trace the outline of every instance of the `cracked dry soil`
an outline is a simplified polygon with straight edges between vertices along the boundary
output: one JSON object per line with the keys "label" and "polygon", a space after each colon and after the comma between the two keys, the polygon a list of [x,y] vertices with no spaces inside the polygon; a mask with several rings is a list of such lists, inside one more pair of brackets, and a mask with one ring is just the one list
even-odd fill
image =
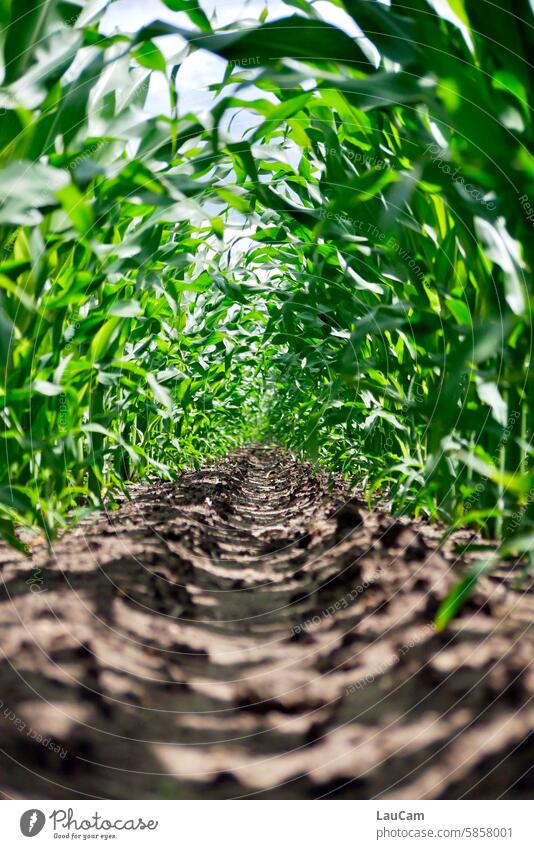
{"label": "cracked dry soil", "polygon": [[[465,564],[455,552],[472,535],[459,532],[438,552],[439,529],[421,522],[397,521],[346,492],[341,482],[329,490],[326,478],[272,446],[248,446],[177,481],[134,488],[132,500],[82,525],[54,545],[52,552],[37,545],[31,561],[6,547],[1,548],[0,792],[7,798],[383,798],[530,798],[533,758],[532,587],[516,591],[510,566],[481,581],[478,589],[446,633],[438,634],[431,625],[438,605]],[[38,573],[41,579],[30,592],[29,577]]]}

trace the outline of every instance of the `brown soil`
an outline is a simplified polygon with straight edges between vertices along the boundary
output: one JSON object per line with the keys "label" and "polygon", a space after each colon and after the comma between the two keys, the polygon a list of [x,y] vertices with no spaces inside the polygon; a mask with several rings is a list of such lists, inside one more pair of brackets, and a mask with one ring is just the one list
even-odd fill
{"label": "brown soil", "polygon": [[533,737],[532,613],[533,591],[514,591],[507,571],[486,579],[446,633],[437,634],[431,624],[438,604],[463,568],[453,551],[469,534],[458,534],[438,553],[439,528],[400,522],[337,489],[330,494],[326,479],[274,448],[252,446],[178,481],[135,489],[132,501],[65,536],[48,555],[44,547],[29,560],[4,547],[1,551],[0,788],[6,798],[497,798],[530,798]]}

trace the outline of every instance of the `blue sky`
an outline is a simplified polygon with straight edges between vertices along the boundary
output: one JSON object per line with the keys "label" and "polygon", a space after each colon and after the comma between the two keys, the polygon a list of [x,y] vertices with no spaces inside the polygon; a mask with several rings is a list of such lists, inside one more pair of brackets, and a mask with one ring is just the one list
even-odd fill
{"label": "blue sky", "polygon": [[[213,96],[207,86],[222,79],[226,63],[221,59],[205,51],[196,51],[182,63],[177,80],[180,114],[207,109],[213,101]],[[116,0],[107,10],[102,22],[101,30],[108,35],[117,29],[124,31],[134,31],[156,19],[191,28],[191,24],[186,14],[173,12],[160,0]],[[295,8],[285,4],[280,0],[238,0],[200,0],[200,4],[216,28],[238,21],[257,21],[266,4],[268,8],[268,21],[296,13]],[[326,0],[321,0],[314,5],[318,13],[326,20],[342,28],[350,34],[362,38],[361,33],[346,13]],[[152,114],[168,114],[170,106],[167,87],[164,80],[154,74],[147,109]],[[185,43],[178,37],[168,37],[158,40],[158,45],[168,57],[180,51]],[[258,93],[252,86],[247,90],[241,91],[239,95],[245,99],[255,97]]]}
{"label": "blue sky", "polygon": [[[222,81],[226,63],[222,59],[205,51],[196,51],[181,62],[180,54],[186,43],[178,36],[168,36],[157,41],[160,48],[168,58],[176,55],[180,64],[177,80],[180,115],[192,111],[199,115],[212,105],[214,97],[208,85]],[[191,22],[185,13],[172,12],[161,0],[116,0],[108,6],[100,28],[108,35],[117,30],[132,32],[157,19],[192,29]],[[200,4],[212,22],[214,28],[237,22],[256,21],[267,5],[268,12],[267,21],[297,13],[296,8],[285,4],[280,0],[200,0]],[[325,20],[337,26],[359,40],[371,59],[378,61],[378,55],[346,12],[327,0],[318,0],[314,4],[314,10]],[[145,111],[152,115],[170,114],[168,85],[162,74],[152,74],[150,89]],[[232,135],[237,136],[247,128],[246,123],[251,121],[251,113],[245,113],[241,116],[232,113]],[[434,7],[445,17],[456,19],[446,0],[432,0]],[[260,92],[253,85],[239,90],[239,97],[244,100],[256,98]],[[268,93],[261,92],[262,98],[269,97]],[[228,89],[224,92],[228,95],[232,91]],[[93,0],[97,5],[101,0]]]}

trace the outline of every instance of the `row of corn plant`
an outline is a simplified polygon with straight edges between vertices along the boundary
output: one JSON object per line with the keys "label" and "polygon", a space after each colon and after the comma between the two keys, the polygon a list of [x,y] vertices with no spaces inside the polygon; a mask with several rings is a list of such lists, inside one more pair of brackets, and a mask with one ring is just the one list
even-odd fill
{"label": "row of corn plant", "polygon": [[[196,0],[165,0],[165,20],[151,20],[135,32],[106,29],[105,17],[115,3],[0,2],[1,39],[0,326],[3,449],[0,461],[0,530],[11,543],[20,545],[18,527],[32,525],[47,537],[136,478],[176,474],[183,466],[213,456],[244,440],[267,436],[359,481],[370,495],[380,493],[393,510],[481,528],[504,539],[509,551],[528,551],[533,518],[531,329],[534,202],[531,94],[532,11],[527,0],[450,0],[448,14],[424,0],[409,3],[341,0],[330,5],[344,29],[327,23],[312,2],[291,3],[282,19],[269,14],[217,28]],[[208,80],[212,105],[194,112],[181,110],[180,70],[199,49],[223,60],[218,78]],[[165,89],[170,107],[155,117],[151,108],[155,86]]]}

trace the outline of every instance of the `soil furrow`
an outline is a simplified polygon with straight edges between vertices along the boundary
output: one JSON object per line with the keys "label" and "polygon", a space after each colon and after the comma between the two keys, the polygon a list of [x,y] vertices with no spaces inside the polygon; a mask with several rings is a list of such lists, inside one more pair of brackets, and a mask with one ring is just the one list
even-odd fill
{"label": "soil furrow", "polygon": [[37,545],[31,560],[2,547],[0,742],[0,787],[6,796],[18,798],[321,798],[528,798],[533,749],[532,588],[513,589],[514,575],[505,565],[493,578],[485,578],[447,633],[437,634],[432,624],[439,603],[466,564],[455,552],[472,535],[458,532],[438,551],[439,527],[396,519],[378,510],[369,511],[362,500],[280,450],[251,445],[210,466],[184,474],[178,482],[133,488],[131,500],[83,525],[54,545],[51,552]]}

